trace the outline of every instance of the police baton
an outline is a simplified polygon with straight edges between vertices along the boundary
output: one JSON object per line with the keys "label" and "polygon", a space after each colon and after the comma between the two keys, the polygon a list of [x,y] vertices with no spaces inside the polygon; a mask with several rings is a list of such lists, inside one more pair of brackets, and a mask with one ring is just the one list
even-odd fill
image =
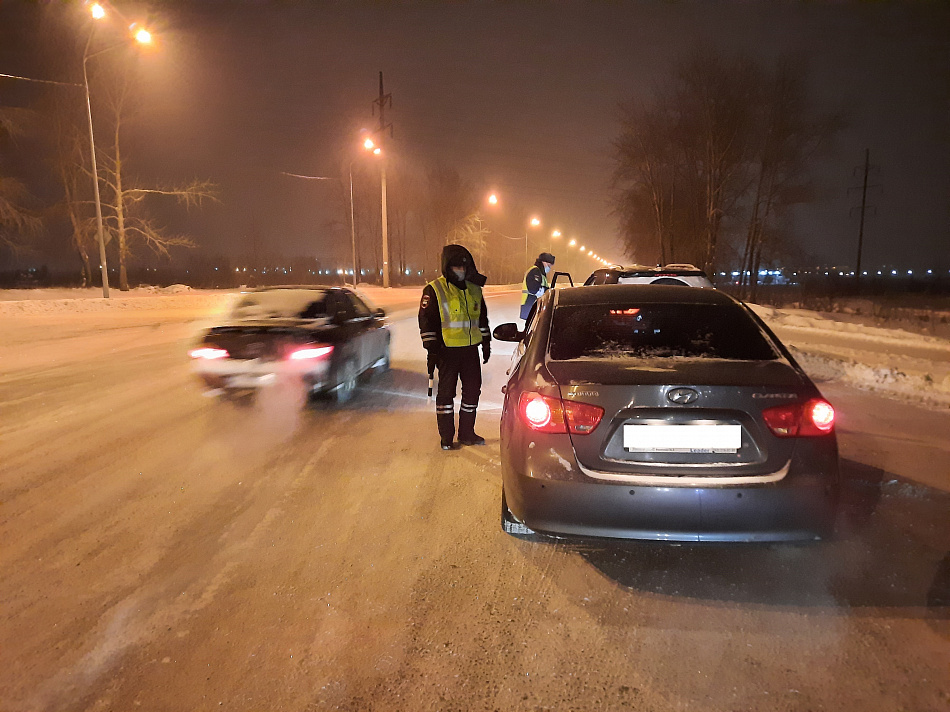
{"label": "police baton", "polygon": [[436,367],[435,359],[431,353],[427,356],[428,385],[428,397],[431,398],[433,394],[434,375]]}

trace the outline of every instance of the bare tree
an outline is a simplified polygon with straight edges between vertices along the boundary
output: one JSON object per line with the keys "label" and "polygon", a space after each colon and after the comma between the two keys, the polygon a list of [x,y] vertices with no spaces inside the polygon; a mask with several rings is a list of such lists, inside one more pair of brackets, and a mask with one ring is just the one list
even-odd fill
{"label": "bare tree", "polygon": [[[641,262],[657,260],[664,263],[673,261],[674,245],[674,213],[677,169],[676,148],[667,112],[660,108],[643,108],[632,101],[621,106],[621,135],[613,144],[617,153],[617,167],[614,172],[613,185],[616,192],[614,211],[621,221],[621,234],[625,239],[628,254]],[[652,234],[653,244],[638,238],[642,234]]]}
{"label": "bare tree", "polygon": [[679,139],[683,148],[687,177],[693,185],[698,203],[705,246],[703,266],[708,272],[714,269],[723,217],[732,210],[747,188],[746,168],[748,155],[748,139],[753,119],[758,79],[758,70],[746,59],[728,60],[717,53],[702,48],[688,56],[677,68],[673,99],[679,119]]}
{"label": "bare tree", "polygon": [[833,115],[816,115],[809,106],[806,88],[807,75],[804,66],[787,59],[781,59],[762,88],[758,101],[759,111],[755,127],[751,166],[753,181],[749,203],[749,216],[740,270],[743,297],[754,300],[765,249],[769,246],[768,235],[776,233],[775,224],[791,206],[808,200],[811,195],[807,172],[809,161],[842,125],[840,117]]}
{"label": "bare tree", "polygon": [[82,287],[93,285],[92,255],[96,254],[96,226],[93,208],[93,200],[89,170],[88,138],[84,129],[73,113],[68,102],[59,95],[50,105],[49,111],[55,147],[51,162],[54,171],[60,181],[63,191],[62,210],[67,216],[71,229],[70,242],[81,262],[82,276]]}
{"label": "bare tree", "polygon": [[769,243],[785,233],[779,228],[782,215],[789,206],[808,199],[807,167],[817,148],[841,125],[835,117],[816,117],[808,106],[804,70],[792,62],[783,59],[770,74],[745,58],[729,59],[708,50],[698,50],[679,63],[669,80],[653,92],[652,103],[644,107],[630,103],[621,106],[621,133],[615,144],[617,162],[614,174],[615,206],[630,253],[657,255],[660,260],[699,262],[708,271],[714,270],[721,257],[724,219],[734,226],[742,215],[748,216],[743,249],[739,250],[744,271],[757,272]]}
{"label": "bare tree", "polygon": [[187,208],[198,206],[208,200],[216,200],[217,186],[207,180],[194,180],[188,183],[164,187],[147,187],[139,185],[133,180],[127,182],[121,140],[123,125],[128,115],[132,114],[134,101],[128,69],[118,71],[111,85],[109,104],[112,123],[111,151],[105,152],[99,177],[109,189],[112,198],[108,204],[103,203],[104,213],[103,218],[116,242],[119,261],[119,289],[125,291],[129,289],[127,274],[128,263],[135,243],[143,244],[157,254],[169,256],[169,248],[176,246],[194,247],[193,241],[185,235],[168,235],[147,212],[147,199],[174,198],[181,205]]}
{"label": "bare tree", "polygon": [[[426,234],[433,237],[437,247],[451,243],[452,239],[459,237],[461,226],[474,215],[478,204],[473,187],[463,179],[457,170],[444,165],[438,165],[428,171],[425,201],[420,207],[420,214]],[[434,264],[438,265],[439,253],[435,248],[427,252]]]}
{"label": "bare tree", "polygon": [[[15,253],[23,249],[28,240],[41,229],[42,221],[36,212],[27,207],[31,197],[24,184],[14,177],[5,175],[0,171],[0,248],[6,248]],[[30,112],[22,109],[0,107],[0,142],[8,142],[23,134],[30,119]]]}

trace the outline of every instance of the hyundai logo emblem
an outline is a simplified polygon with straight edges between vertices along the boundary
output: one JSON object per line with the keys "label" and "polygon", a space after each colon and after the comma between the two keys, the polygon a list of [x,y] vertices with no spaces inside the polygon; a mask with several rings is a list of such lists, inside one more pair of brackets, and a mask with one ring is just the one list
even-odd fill
{"label": "hyundai logo emblem", "polygon": [[667,397],[672,403],[684,405],[693,403],[699,398],[699,392],[691,388],[676,388],[671,390],[667,393]]}

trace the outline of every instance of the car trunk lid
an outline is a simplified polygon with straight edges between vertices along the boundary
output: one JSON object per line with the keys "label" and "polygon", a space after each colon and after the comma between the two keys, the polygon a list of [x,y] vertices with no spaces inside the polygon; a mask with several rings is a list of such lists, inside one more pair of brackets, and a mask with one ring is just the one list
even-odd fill
{"label": "car trunk lid", "polygon": [[761,412],[765,407],[802,400],[804,388],[800,374],[786,361],[729,361],[720,359],[686,358],[640,359],[610,358],[547,362],[547,368],[559,386],[562,399],[597,405],[606,411],[600,423],[589,435],[570,435],[576,456],[582,467],[601,472],[675,476],[721,473],[724,466],[738,476],[757,475],[777,471],[784,467],[793,454],[795,440],[775,438],[761,420]]}

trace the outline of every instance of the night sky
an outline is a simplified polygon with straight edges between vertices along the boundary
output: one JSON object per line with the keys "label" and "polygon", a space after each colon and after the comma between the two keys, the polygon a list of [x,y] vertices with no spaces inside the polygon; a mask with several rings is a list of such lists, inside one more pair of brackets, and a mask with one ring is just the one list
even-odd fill
{"label": "night sky", "polygon": [[[421,3],[165,2],[146,6],[117,4],[131,18],[143,6],[160,39],[157,47],[138,62],[143,108],[130,130],[130,157],[137,175],[169,182],[205,177],[221,185],[221,203],[185,215],[168,213],[167,224],[192,236],[207,252],[245,252],[250,229],[275,251],[337,259],[347,254],[348,244],[334,244],[324,226],[331,220],[346,220],[339,194],[331,185],[288,178],[282,172],[338,177],[348,144],[356,154],[359,128],[376,125],[370,112],[381,70],[392,99],[393,149],[419,165],[441,162],[456,168],[481,191],[498,190],[506,210],[540,215],[547,230],[556,226],[613,260],[637,258],[622,254],[609,204],[613,141],[619,132],[618,102],[647,100],[678,58],[700,44],[769,61],[787,52],[809,61],[811,89],[820,110],[845,112],[849,124],[816,167],[817,200],[796,213],[793,236],[814,264],[854,265],[859,221],[848,212],[860,203],[858,168],[870,148],[874,185],[865,232],[865,267],[887,264],[909,269],[950,268],[950,11],[946,3],[755,3]],[[50,23],[84,37],[89,25],[78,3],[34,3],[0,0],[0,72],[46,78],[62,68],[49,56],[59,50],[40,41]],[[49,89],[0,79],[0,105],[28,106]],[[40,243],[48,260],[66,252],[65,238],[53,232]],[[35,194],[54,195],[37,170],[28,171]]]}

